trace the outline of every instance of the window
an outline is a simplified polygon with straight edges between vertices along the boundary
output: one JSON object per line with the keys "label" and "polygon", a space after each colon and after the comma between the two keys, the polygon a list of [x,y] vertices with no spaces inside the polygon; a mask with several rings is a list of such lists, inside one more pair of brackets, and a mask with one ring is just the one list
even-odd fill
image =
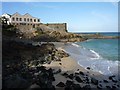
{"label": "window", "polygon": [[20,21],[22,21],[22,18],[19,18]]}
{"label": "window", "polygon": [[16,21],[18,21],[18,18],[16,18]]}
{"label": "window", "polygon": [[34,22],[36,22],[36,19],[34,19]]}
{"label": "window", "polygon": [[15,21],[15,18],[13,16],[12,20]]}
{"label": "window", "polygon": [[29,18],[27,20],[29,23]]}
{"label": "window", "polygon": [[30,22],[32,22],[32,19],[30,19]]}
{"label": "window", "polygon": [[39,22],[40,22],[39,18],[38,21]]}
{"label": "window", "polygon": [[26,21],[26,18],[24,18],[24,21]]}

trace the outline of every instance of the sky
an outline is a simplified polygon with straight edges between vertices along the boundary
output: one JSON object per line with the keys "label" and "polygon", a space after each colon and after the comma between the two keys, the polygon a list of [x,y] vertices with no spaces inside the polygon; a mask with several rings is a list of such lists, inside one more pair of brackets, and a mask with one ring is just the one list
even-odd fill
{"label": "sky", "polygon": [[16,12],[18,12],[23,15],[26,13],[28,13],[33,16],[39,18],[40,18],[41,22],[44,23],[67,23],[67,28],[69,32],[118,32],[118,3],[112,2],[2,2],[2,14],[5,13],[13,14]]}

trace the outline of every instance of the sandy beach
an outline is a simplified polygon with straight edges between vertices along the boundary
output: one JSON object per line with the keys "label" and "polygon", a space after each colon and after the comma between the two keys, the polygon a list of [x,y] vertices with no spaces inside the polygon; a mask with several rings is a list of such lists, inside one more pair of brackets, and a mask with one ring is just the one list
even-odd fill
{"label": "sandy beach", "polygon": [[[75,75],[75,73],[83,72],[84,73],[83,78],[83,80],[85,76],[86,78],[86,76],[91,78],[93,77],[100,81],[101,82],[102,82],[102,83],[104,87],[104,81],[103,83],[102,80],[105,80],[110,81],[107,79],[108,77],[101,74],[102,73],[97,72],[87,69],[84,68],[77,63],[77,60],[75,60],[70,56],[68,57],[62,58],[61,61],[52,61],[51,64],[46,64],[42,65],[45,66],[47,68],[51,68],[55,70],[57,69],[58,71],[60,68],[61,72],[59,73],[54,75],[55,77],[55,82],[54,80],[53,85],[56,86],[59,82],[63,82],[64,84],[67,80],[71,80],[70,78],[67,78],[62,75],[63,73],[67,73],[68,75],[72,74]],[[53,43],[56,45],[57,49],[62,50],[64,50],[65,45],[62,43]],[[83,86],[87,84],[83,83],[78,83],[77,81],[73,80],[72,81],[77,84],[81,84],[79,85],[83,87]],[[96,86],[92,84],[89,85],[93,88],[96,88]],[[109,85],[114,84],[112,83],[108,83],[110,84],[106,84]]]}

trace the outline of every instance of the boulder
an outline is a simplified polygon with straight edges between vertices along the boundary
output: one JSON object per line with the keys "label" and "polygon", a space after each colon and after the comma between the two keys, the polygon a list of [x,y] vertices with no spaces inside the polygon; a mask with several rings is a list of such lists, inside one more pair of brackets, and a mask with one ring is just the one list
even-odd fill
{"label": "boulder", "polygon": [[90,70],[90,67],[87,67],[88,70]]}
{"label": "boulder", "polygon": [[111,87],[110,86],[106,86],[106,88],[111,89]]}
{"label": "boulder", "polygon": [[93,85],[98,85],[98,80],[94,78],[91,78],[91,83],[95,84]]}
{"label": "boulder", "polygon": [[98,84],[97,87],[98,89],[102,89],[102,85],[100,84]]}
{"label": "boulder", "polygon": [[66,82],[66,86],[72,86],[73,85],[73,81],[67,80]]}
{"label": "boulder", "polygon": [[91,90],[91,86],[89,85],[85,85],[83,88],[86,90]]}
{"label": "boulder", "polygon": [[36,89],[40,88],[40,86],[36,84],[32,84],[29,89]]}
{"label": "boulder", "polygon": [[59,70],[52,72],[55,74],[57,74],[61,72],[61,69],[57,69]]}
{"label": "boulder", "polygon": [[102,80],[106,83],[108,83],[108,81],[106,80]]}
{"label": "boulder", "polygon": [[65,84],[62,82],[60,82],[55,86],[60,87],[65,87]]}
{"label": "boulder", "polygon": [[84,74],[81,70],[79,73],[80,75],[84,75]]}
{"label": "boulder", "polygon": [[109,78],[111,81],[114,76],[115,78],[115,75],[111,76],[109,76]]}
{"label": "boulder", "polygon": [[68,75],[66,72],[61,75],[65,76],[67,79]]}
{"label": "boulder", "polygon": [[75,80],[80,83],[84,81],[78,76],[77,77],[76,75]]}
{"label": "boulder", "polygon": [[117,88],[114,84],[112,87],[112,89],[116,89]]}
{"label": "boulder", "polygon": [[73,73],[72,75],[71,73],[69,76],[68,74],[68,78],[73,79],[74,77]]}
{"label": "boulder", "polygon": [[5,88],[27,88],[31,85],[30,84],[28,81],[17,75],[16,75],[9,77],[6,81],[5,79],[5,83],[3,84],[5,84]]}
{"label": "boulder", "polygon": [[78,84],[73,84],[73,90],[80,90],[81,88],[82,87]]}
{"label": "boulder", "polygon": [[112,78],[112,81],[115,83],[119,82],[114,78]]}

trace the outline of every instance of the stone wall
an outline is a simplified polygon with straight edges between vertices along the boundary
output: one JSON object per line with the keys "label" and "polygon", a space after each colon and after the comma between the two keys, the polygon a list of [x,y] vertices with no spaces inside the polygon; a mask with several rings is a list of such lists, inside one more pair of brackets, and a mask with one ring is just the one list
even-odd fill
{"label": "stone wall", "polygon": [[62,31],[67,32],[67,23],[46,23],[48,24],[43,24],[45,25],[51,29],[58,31]]}
{"label": "stone wall", "polygon": [[19,24],[15,25],[17,28],[24,32],[27,31],[31,30],[36,28],[36,31],[38,27],[39,28],[44,31],[46,30],[50,30],[62,32],[67,32],[67,24],[65,23],[55,23],[51,24],[53,23],[49,23],[45,24],[42,23],[38,24],[27,24],[23,25]]}

